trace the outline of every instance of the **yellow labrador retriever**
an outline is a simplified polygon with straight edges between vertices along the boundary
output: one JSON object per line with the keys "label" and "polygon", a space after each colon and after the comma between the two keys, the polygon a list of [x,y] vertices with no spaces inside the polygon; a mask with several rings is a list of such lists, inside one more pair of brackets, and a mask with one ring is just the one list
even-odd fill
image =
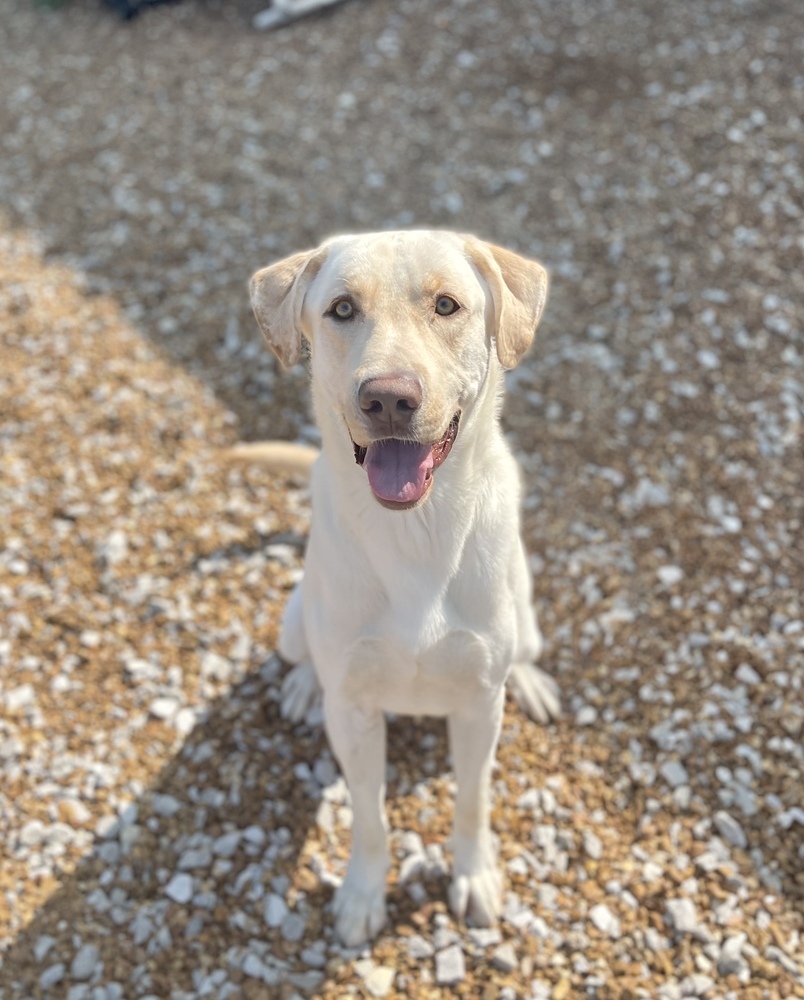
{"label": "yellow labrador retriever", "polygon": [[294,665],[283,690],[283,712],[300,719],[322,688],[326,730],[351,792],[354,817],[351,860],[334,902],[337,934],[351,946],[373,937],[386,922],[385,885],[389,863],[384,812],[385,713],[446,716],[457,783],[453,845],[454,874],[448,898],[455,915],[485,925],[494,921],[500,908],[501,884],[490,827],[490,776],[502,719],[505,683],[531,717],[544,721],[559,710],[555,683],[534,665],[542,644],[531,603],[531,577],[520,535],[520,484],[517,466],[498,424],[504,369],[515,366],[529,347],[546,299],[547,272],[538,264],[469,236],[433,231],[410,231],[339,237],[259,271],[250,283],[253,308],[267,341],[286,367],[298,362],[303,338],[310,342],[313,395],[323,446],[312,470],[312,525],[304,577],[290,598],[282,624],[279,654]]}

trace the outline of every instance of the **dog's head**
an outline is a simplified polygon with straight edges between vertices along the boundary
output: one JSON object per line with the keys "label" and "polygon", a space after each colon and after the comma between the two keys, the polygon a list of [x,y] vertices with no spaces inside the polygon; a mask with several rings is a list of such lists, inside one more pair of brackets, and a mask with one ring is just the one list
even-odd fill
{"label": "dog's head", "polygon": [[261,331],[285,367],[298,362],[303,336],[311,345],[315,405],[341,418],[352,441],[357,462],[365,468],[374,496],[385,506],[403,510],[420,504],[429,491],[435,469],[446,460],[463,422],[488,384],[490,366],[515,367],[530,345],[546,299],[547,274],[539,264],[469,236],[433,231],[406,231],[334,238],[315,250],[297,254],[257,272],[251,280],[251,300]]}

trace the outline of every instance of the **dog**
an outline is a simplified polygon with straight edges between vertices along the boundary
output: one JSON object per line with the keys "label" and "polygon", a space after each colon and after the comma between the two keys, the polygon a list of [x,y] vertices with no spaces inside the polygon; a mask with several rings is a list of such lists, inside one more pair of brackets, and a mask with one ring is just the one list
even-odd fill
{"label": "dog", "polygon": [[[438,231],[401,231],[334,238],[258,271],[250,281],[251,302],[263,336],[286,368],[299,362],[304,339],[310,346],[313,402],[323,446],[311,469],[312,524],[303,578],[289,598],[282,621],[277,653],[293,666],[283,685],[282,712],[299,721],[321,691],[327,735],[349,787],[353,809],[352,848],[346,874],[334,898],[335,929],[342,942],[351,947],[375,937],[386,921],[385,891],[389,857],[385,816],[385,713],[446,716],[457,786],[449,902],[455,917],[490,926],[500,913],[502,886],[490,824],[490,776],[502,723],[505,684],[529,715],[542,723],[559,712],[558,686],[534,664],[543,646],[531,601],[532,579],[520,533],[520,472],[499,424],[504,369],[514,368],[530,346],[545,303],[548,280],[542,265],[470,236]],[[304,467],[313,457],[306,451],[297,464]]]}

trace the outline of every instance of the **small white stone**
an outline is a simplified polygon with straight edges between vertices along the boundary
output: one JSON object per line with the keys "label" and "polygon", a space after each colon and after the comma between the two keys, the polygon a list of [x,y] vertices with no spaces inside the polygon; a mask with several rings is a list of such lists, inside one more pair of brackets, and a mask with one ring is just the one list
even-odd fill
{"label": "small white stone", "polygon": [[96,824],[95,829],[95,833],[96,837],[107,840],[114,838],[118,835],[120,827],[119,820],[114,816],[108,815],[100,818]]}
{"label": "small white stone", "polygon": [[662,776],[670,787],[674,789],[689,784],[689,776],[687,770],[681,762],[676,760],[668,760],[660,765],[659,770]]}
{"label": "small white stone", "polygon": [[692,900],[685,898],[668,899],[665,906],[665,916],[668,923],[679,933],[694,933],[698,928],[698,918],[696,906]]}
{"label": "small white stone", "polygon": [[662,877],[664,870],[660,864],[648,860],[643,866],[643,880],[648,883],[657,881]]}
{"label": "small white stone", "polygon": [[313,769],[313,775],[317,783],[323,787],[327,787],[333,784],[338,778],[338,770],[332,758],[328,756],[322,756],[316,760]]}
{"label": "small white stone", "polygon": [[529,871],[529,865],[523,856],[516,856],[509,860],[506,864],[507,869],[512,875],[526,877]]}
{"label": "small white stone", "polygon": [[379,998],[385,997],[389,991],[393,983],[396,973],[395,969],[387,966],[375,966],[364,979],[364,984],[366,989],[372,997]]}
{"label": "small white stone", "polygon": [[183,905],[187,903],[191,900],[193,893],[193,880],[191,876],[185,873],[177,873],[171,879],[165,888],[166,895],[175,902]]}
{"label": "small white stone", "polygon": [[441,926],[437,926],[434,932],[433,939],[433,943],[435,951],[440,951],[451,945],[458,943],[460,939],[460,935],[453,929],[446,924]]}
{"label": "small white stone", "polygon": [[36,846],[43,842],[47,835],[47,829],[45,825],[41,820],[35,819],[27,822],[22,828],[18,836],[19,842],[22,846],[31,847]]}
{"label": "small white stone", "polygon": [[789,809],[781,811],[777,817],[780,827],[786,830],[791,828],[795,823],[804,827],[804,809],[798,806],[794,806]]}
{"label": "small white stone", "polygon": [[744,662],[740,664],[735,672],[735,678],[740,682],[752,686],[759,685],[762,681],[762,676],[749,664]]}
{"label": "small white stone", "polygon": [[741,976],[750,968],[742,953],[748,937],[744,932],[729,937],[723,942],[717,962],[718,973],[722,976],[734,975]]}
{"label": "small white stone", "polygon": [[548,788],[540,789],[539,797],[542,810],[547,816],[551,816],[555,814],[558,806],[557,800],[553,791]]}
{"label": "small white stone", "polygon": [[593,725],[598,720],[598,711],[594,706],[588,705],[584,705],[575,713],[575,725],[581,727]]}
{"label": "small white stone", "polygon": [[110,565],[115,565],[125,560],[128,555],[128,540],[125,532],[117,528],[111,532],[105,541],[99,548],[98,555]]}
{"label": "small white stone", "polygon": [[100,954],[97,946],[90,943],[82,946],[73,959],[70,968],[70,975],[73,980],[81,982],[89,980],[97,968]]}
{"label": "small white stone", "polygon": [[131,922],[128,929],[132,935],[136,945],[142,945],[152,937],[154,933],[154,926],[147,914],[141,911],[135,917]]}
{"label": "small white stone", "polygon": [[37,964],[41,963],[56,942],[55,938],[49,935],[42,935],[37,940],[34,946],[34,957]]}
{"label": "small white stone", "polygon": [[496,947],[491,956],[491,963],[493,967],[505,974],[509,973],[518,968],[518,960],[513,946],[510,942],[506,942]]}
{"label": "small white stone", "polygon": [[697,352],[696,356],[699,363],[703,367],[710,370],[716,369],[720,367],[720,360],[717,354],[713,351],[709,349],[705,349]]}
{"label": "small white stone", "polygon": [[443,198],[444,207],[452,214],[456,214],[462,210],[463,206],[463,199],[459,192],[451,191],[445,194]]}
{"label": "small white stone", "polygon": [[434,949],[431,943],[420,935],[415,934],[406,940],[407,952],[412,959],[421,960],[429,958],[434,954]]}
{"label": "small white stone", "polygon": [[158,793],[153,795],[152,804],[154,813],[160,816],[168,818],[173,816],[182,808],[182,804],[179,800],[172,796],[167,794]]}
{"label": "small white stone", "polygon": [[290,912],[281,923],[281,934],[284,940],[288,942],[297,942],[301,941],[306,930],[306,922],[304,918],[300,913],[294,912]]}
{"label": "small white stone", "polygon": [[182,736],[186,736],[190,734],[196,725],[197,718],[196,713],[192,708],[185,707],[178,710],[172,720],[172,723],[177,732]]}
{"label": "small white stone", "polygon": [[436,982],[440,985],[450,985],[462,982],[466,975],[464,955],[459,945],[455,944],[436,954],[435,964],[436,968]]}
{"label": "small white stone", "polygon": [[267,978],[271,978],[271,969],[255,954],[249,951],[244,960],[242,966],[242,970],[243,974],[251,978],[257,979],[265,981]]}
{"label": "small white stone", "polygon": [[720,835],[728,842],[734,846],[744,850],[747,846],[747,838],[741,826],[728,812],[722,810],[715,813],[713,818],[714,824]]}
{"label": "small white stone", "polygon": [[619,939],[621,935],[621,928],[620,921],[605,904],[596,904],[589,912],[589,918],[596,928],[602,933],[613,939]]}
{"label": "small white stone", "polygon": [[680,582],[684,578],[684,573],[681,567],[674,565],[665,565],[657,569],[657,575],[662,585],[669,588]]}
{"label": "small white stone", "polygon": [[517,801],[517,807],[521,809],[530,810],[535,810],[539,804],[539,791],[535,788],[530,788],[522,794]]}
{"label": "small white stone", "polygon": [[469,938],[475,946],[485,949],[491,946],[497,945],[502,941],[501,933],[497,927],[490,928],[468,928],[467,933]]}
{"label": "small white stone", "polygon": [[603,853],[603,844],[599,837],[591,830],[588,829],[583,831],[583,848],[587,856],[594,860],[600,860]]}
{"label": "small white stone", "polygon": [[16,711],[30,707],[34,704],[36,699],[34,686],[30,684],[23,684],[7,692],[4,697],[5,706],[10,711]]}
{"label": "small white stone", "polygon": [[318,806],[316,813],[316,826],[323,832],[328,835],[333,835],[335,827],[335,812],[331,802],[324,798],[322,798]]}
{"label": "small white stone", "polygon": [[276,928],[280,927],[287,916],[289,912],[287,905],[282,897],[272,892],[266,897],[264,905],[264,920],[267,925],[272,928]]}
{"label": "small white stone", "polygon": [[303,963],[312,968],[323,968],[326,964],[326,951],[325,942],[321,941],[314,945],[303,949],[300,956]]}
{"label": "small white stone", "polygon": [[228,682],[231,678],[232,674],[232,664],[230,660],[212,651],[208,651],[201,655],[200,668],[202,677],[224,683]]}
{"label": "small white stone", "polygon": [[203,845],[199,847],[189,848],[183,852],[179,859],[177,867],[180,871],[184,871],[209,868],[212,862],[212,853],[208,845]]}
{"label": "small white stone", "polygon": [[39,978],[39,985],[44,990],[49,989],[61,982],[64,977],[66,969],[64,963],[55,963],[42,972]]}
{"label": "small white stone", "polygon": [[135,824],[123,826],[120,830],[118,837],[121,849],[127,853],[134,845],[140,837],[142,828]]}
{"label": "small white stone", "polygon": [[654,953],[658,953],[670,947],[670,942],[653,927],[649,927],[645,929],[645,939],[646,947]]}
{"label": "small white stone", "polygon": [[154,699],[149,706],[149,711],[151,715],[160,720],[167,721],[173,718],[179,710],[180,705],[177,699],[165,696]]}
{"label": "small white stone", "polygon": [[400,836],[400,847],[404,854],[424,854],[425,848],[421,837],[416,831],[404,831]]}
{"label": "small white stone", "polygon": [[768,959],[782,966],[785,971],[798,978],[801,974],[797,962],[793,958],[780,948],[774,945],[768,945],[765,949],[764,956]]}
{"label": "small white stone", "polygon": [[247,843],[259,848],[263,846],[267,838],[265,831],[260,827],[256,825],[251,825],[243,831],[243,837]]}
{"label": "small white stone", "polygon": [[687,997],[691,996],[695,997],[704,996],[714,985],[714,980],[710,976],[700,973],[695,973],[684,978],[679,985],[679,988],[682,996]]}
{"label": "small white stone", "polygon": [[220,836],[213,842],[212,849],[215,856],[228,858],[233,856],[236,852],[241,839],[241,835],[239,831],[234,831]]}
{"label": "small white stone", "polygon": [[96,987],[96,989],[105,989],[105,993],[105,997],[99,997],[93,996],[93,1000],[124,1000],[124,990],[122,985],[116,982],[106,983],[105,987]]}

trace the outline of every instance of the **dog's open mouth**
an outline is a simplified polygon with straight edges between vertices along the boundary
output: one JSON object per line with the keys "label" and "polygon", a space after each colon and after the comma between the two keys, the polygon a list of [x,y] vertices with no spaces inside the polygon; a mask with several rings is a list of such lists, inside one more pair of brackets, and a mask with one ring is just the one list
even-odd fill
{"label": "dog's open mouth", "polygon": [[420,503],[431,487],[435,470],[445,461],[457,437],[460,418],[460,410],[453,417],[443,436],[434,443],[430,444],[391,438],[373,442],[366,448],[353,443],[356,462],[367,471],[370,486],[377,500],[386,507],[393,509],[408,509]]}

